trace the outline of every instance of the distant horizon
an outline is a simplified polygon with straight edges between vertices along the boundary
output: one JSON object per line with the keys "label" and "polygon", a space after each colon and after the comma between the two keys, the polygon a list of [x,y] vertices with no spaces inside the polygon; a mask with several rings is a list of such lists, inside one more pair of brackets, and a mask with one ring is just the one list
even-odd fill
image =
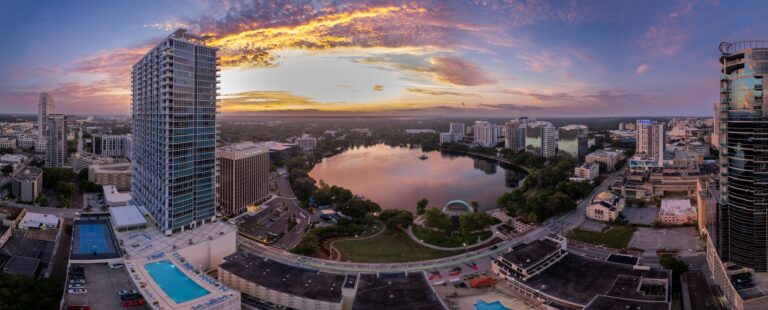
{"label": "distant horizon", "polygon": [[[541,117],[615,117],[623,115],[713,115],[713,106],[719,99],[720,41],[764,39],[768,21],[763,16],[768,2],[755,0],[729,2],[689,0],[615,1],[578,2],[566,1],[474,2],[457,0],[311,1],[302,0],[235,2],[198,1],[181,5],[171,2],[141,0],[121,2],[4,1],[0,6],[0,34],[5,40],[0,54],[0,111],[16,113],[34,112],[40,92],[49,92],[55,99],[57,112],[73,114],[125,115],[131,108],[131,66],[164,38],[180,27],[206,36],[205,45],[219,48],[221,112],[284,116],[304,114],[420,116],[469,115],[531,115]],[[722,11],[739,12],[739,18],[719,18]]]}

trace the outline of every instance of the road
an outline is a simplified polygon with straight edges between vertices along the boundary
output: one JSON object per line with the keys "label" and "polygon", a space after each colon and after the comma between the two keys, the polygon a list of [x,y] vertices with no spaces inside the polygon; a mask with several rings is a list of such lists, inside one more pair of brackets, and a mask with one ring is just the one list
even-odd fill
{"label": "road", "polygon": [[283,249],[289,249],[294,247],[300,241],[307,229],[310,223],[311,215],[305,210],[299,206],[298,201],[291,187],[286,173],[280,173],[277,178],[277,190],[276,195],[288,202],[288,206],[291,210],[292,213],[296,214],[297,225],[294,227],[273,245],[276,247]]}

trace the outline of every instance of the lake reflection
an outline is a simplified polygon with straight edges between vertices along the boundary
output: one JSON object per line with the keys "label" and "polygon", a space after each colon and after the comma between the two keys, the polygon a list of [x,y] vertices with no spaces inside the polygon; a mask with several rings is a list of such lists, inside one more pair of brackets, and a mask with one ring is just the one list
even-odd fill
{"label": "lake reflection", "polygon": [[380,144],[369,147],[356,148],[326,159],[314,167],[309,175],[317,181],[322,180],[331,185],[337,185],[350,189],[353,193],[364,196],[380,204],[383,209],[391,209],[395,208],[415,211],[417,201],[425,196],[429,201],[429,207],[442,207],[449,201],[458,199],[470,202],[474,200],[480,204],[480,210],[489,210],[495,208],[497,197],[518,185],[516,180],[524,176],[524,172],[518,169],[508,169],[499,165],[495,162],[458,155],[453,155],[436,151],[425,153],[429,158],[423,161],[419,158],[422,154],[421,150],[395,147]]}

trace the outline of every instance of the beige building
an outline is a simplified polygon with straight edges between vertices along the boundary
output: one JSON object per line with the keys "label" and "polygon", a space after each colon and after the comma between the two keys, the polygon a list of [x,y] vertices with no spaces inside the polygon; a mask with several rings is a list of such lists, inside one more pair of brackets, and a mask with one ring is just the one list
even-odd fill
{"label": "beige building", "polygon": [[28,167],[19,172],[14,176],[12,184],[12,192],[14,196],[16,196],[19,201],[24,202],[33,202],[40,193],[42,189],[43,176],[43,172],[41,169],[33,167]]}
{"label": "beige building", "polygon": [[624,201],[620,196],[608,191],[604,191],[594,197],[586,209],[586,214],[587,218],[598,221],[607,222],[615,221],[618,217],[624,206]]}
{"label": "beige building", "polygon": [[697,221],[697,215],[696,208],[692,205],[690,200],[686,199],[665,199],[661,201],[660,210],[658,216],[661,223],[668,225],[679,225],[693,223]]}
{"label": "beige building", "polygon": [[216,157],[220,168],[220,174],[217,181],[218,185],[219,207],[222,214],[233,216],[245,212],[247,206],[262,202],[268,198],[269,166],[269,151],[265,146],[249,142],[244,142],[218,148]]}
{"label": "beige building", "polygon": [[118,191],[130,191],[131,185],[131,163],[118,163],[116,164],[97,164],[89,167],[88,180],[101,185],[114,185]]}

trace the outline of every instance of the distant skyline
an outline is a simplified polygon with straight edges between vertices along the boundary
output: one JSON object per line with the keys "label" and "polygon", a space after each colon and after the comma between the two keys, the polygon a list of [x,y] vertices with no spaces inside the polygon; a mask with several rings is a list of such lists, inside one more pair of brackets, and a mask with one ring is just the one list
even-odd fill
{"label": "distant skyline", "polygon": [[210,36],[208,44],[222,49],[222,110],[223,114],[288,115],[366,114],[401,116],[508,117],[523,115],[539,117],[631,116],[711,116],[718,97],[718,42],[768,39],[760,29],[768,29],[768,21],[764,17],[768,2],[757,1],[471,1],[163,1],[142,0],[129,2],[45,1],[38,2],[6,1],[0,4],[0,33],[5,40],[0,51],[0,113],[35,113],[40,92],[49,92],[56,100],[57,112],[73,114],[130,114],[130,67],[157,42],[179,27]]}

